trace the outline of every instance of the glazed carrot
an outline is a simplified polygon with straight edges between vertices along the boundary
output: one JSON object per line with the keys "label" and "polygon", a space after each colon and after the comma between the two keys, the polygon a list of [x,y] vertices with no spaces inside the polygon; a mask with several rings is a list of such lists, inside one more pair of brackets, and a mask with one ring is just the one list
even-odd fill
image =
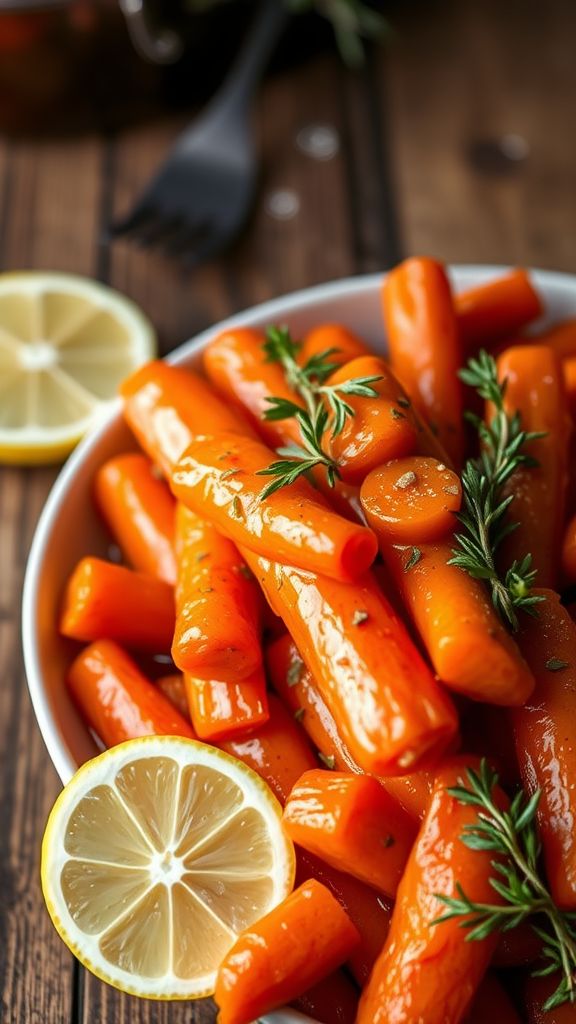
{"label": "glazed carrot", "polygon": [[219,741],[217,745],[249,766],[266,781],[280,802],[284,803],[297,779],[306,771],[318,766],[317,758],[299,724],[274,695],[268,695],[269,720],[245,737],[241,736]]}
{"label": "glazed carrot", "polygon": [[320,1024],[354,1024],[358,1005],[358,992],[354,985],[342,971],[336,971],[329,975],[305,993],[293,1001],[291,1005],[300,1012],[307,1015]]}
{"label": "glazed carrot", "polygon": [[349,958],[348,965],[359,985],[363,986],[367,981],[374,964],[384,945],[389,928],[392,910],[392,902],[372,888],[349,875],[334,869],[323,861],[304,850],[297,850],[297,885],[310,878],[314,878],[326,886],[344,908],[360,934],[360,942]]}
{"label": "glazed carrot", "polygon": [[60,619],[60,632],[69,638],[88,642],[100,639],[115,640],[131,648],[162,653],[169,651],[173,635],[175,618],[173,588],[167,584],[148,575],[89,556],[80,561],[67,582]]}
{"label": "glazed carrot", "polygon": [[454,515],[459,511],[462,497],[460,478],[442,463],[428,457],[412,455],[404,458],[391,460],[370,473],[363,482],[361,489],[361,500],[367,516],[377,521],[379,535],[391,543],[412,545],[440,539],[444,536],[453,534],[455,522]]}
{"label": "glazed carrot", "polygon": [[384,281],[382,293],[384,317],[389,344],[392,369],[396,373],[415,405],[438,435],[454,464],[458,467],[462,461],[464,442],[462,417],[463,405],[462,389],[457,373],[463,361],[458,327],[448,279],[441,265],[431,259],[414,258],[405,261],[388,274]]}
{"label": "glazed carrot", "polygon": [[175,735],[194,738],[194,731],[184,717],[180,715],[170,702],[140,671],[137,666],[121,647],[109,640],[100,640],[85,648],[72,663],[67,676],[68,687],[85,721],[107,747],[144,735]]}
{"label": "glazed carrot", "polygon": [[505,408],[509,414],[520,412],[523,430],[545,432],[545,436],[528,444],[525,450],[538,461],[538,467],[519,467],[506,486],[507,493],[515,496],[509,515],[520,524],[506,539],[502,546],[502,564],[509,567],[514,559],[521,559],[528,553],[532,553],[532,565],[538,572],[537,582],[539,586],[554,587],[558,578],[559,544],[564,518],[567,481],[568,448],[571,425],[564,391],[561,367],[553,351],[545,346],[526,345],[509,348],[498,358],[498,373],[500,381],[506,379]]}
{"label": "glazed carrot", "polygon": [[375,777],[315,769],[305,773],[292,789],[284,809],[283,820],[286,831],[294,843],[319,857],[335,868],[348,873],[390,896],[394,897],[416,833],[416,827],[405,812],[385,791]]}
{"label": "glazed carrot", "polygon": [[558,984],[559,978],[558,974],[547,977],[539,977],[527,976],[524,984],[523,999],[525,1011],[525,1024],[574,1024],[576,1016],[575,1004],[565,1003],[546,1012],[543,1007],[548,998],[552,996]]}
{"label": "glazed carrot", "polygon": [[493,1021],[497,1024],[521,1024],[521,1020],[510,998],[500,982],[492,972],[488,972],[480,985],[471,1008],[465,1019],[465,1024],[488,1024],[489,1021]]}
{"label": "glazed carrot", "polygon": [[144,451],[167,475],[182,453],[193,440],[223,430],[251,435],[251,428],[241,415],[219,398],[209,384],[192,371],[169,365],[161,361],[154,361],[145,365],[124,381],[120,388],[124,403],[124,416]]}
{"label": "glazed carrot", "polygon": [[299,355],[299,363],[304,364],[311,358],[332,350],[327,358],[330,363],[340,366],[354,359],[371,354],[369,346],[352,331],[344,325],[336,323],[326,323],[314,327],[304,336]]}
{"label": "glazed carrot", "polygon": [[240,935],[220,966],[217,977],[214,996],[219,1009],[218,1024],[247,1024],[266,1013],[293,1000],[324,978],[345,961],[359,939],[358,932],[338,902],[320,882],[310,880],[294,891],[286,900]]}
{"label": "glazed carrot", "polygon": [[314,678],[356,761],[367,771],[382,775],[405,774],[435,761],[457,733],[457,719],[452,705],[437,685],[405,629],[369,573],[356,585],[345,584],[271,562],[244,549],[243,553],[261,585],[272,607],[283,619]]}
{"label": "glazed carrot", "polygon": [[[448,540],[415,546],[396,547],[381,534],[380,550],[391,577],[418,631],[438,676],[446,686],[473,699],[504,705],[523,704],[535,686],[532,675],[519,653],[516,645],[499,620],[484,585],[448,562],[452,555],[452,546]],[[369,521],[378,534],[380,530],[375,501],[372,509],[366,504]]]}
{"label": "glazed carrot", "polygon": [[260,643],[262,601],[257,586],[236,547],[203,518],[179,504],[176,517],[176,546],[178,573],[176,592],[176,623],[172,647],[172,657],[180,669],[200,679],[242,679],[254,675],[261,666],[262,658]]}
{"label": "glazed carrot", "polygon": [[95,476],[95,499],[101,514],[129,564],[135,569],[147,573],[174,585],[176,580],[176,563],[174,549],[174,528],[175,502],[165,483],[158,478],[150,461],[143,455],[136,453],[126,453],[109,460],[100,467]]}
{"label": "glazed carrot", "polygon": [[327,384],[331,386],[344,383],[354,378],[379,377],[371,386],[378,396],[373,398],[346,395],[346,402],[355,413],[347,419],[341,432],[336,437],[330,436],[327,446],[333,459],[337,462],[342,478],[351,483],[361,483],[366,474],[386,460],[412,454],[419,445],[419,428],[403,389],[396,380],[385,361],[375,356],[365,355],[346,364],[329,377]]}
{"label": "glazed carrot", "polygon": [[223,739],[230,738],[257,728],[268,721],[269,716],[265,677],[263,667],[259,666],[252,675],[240,680],[209,680],[194,678],[185,672],[184,681],[191,719],[195,730],[200,739],[216,743]]}
{"label": "glazed carrot", "polygon": [[187,696],[184,684],[184,677],[180,672],[159,677],[155,683],[158,688],[170,702],[180,713],[186,719],[190,722],[190,715]]}
{"label": "glazed carrot", "polygon": [[[321,752],[325,764],[333,765],[337,770],[359,773],[364,772],[355,760],[341,735],[335,720],[328,708],[316,682],[302,660],[290,634],[285,634],[267,646],[266,661],[270,681],[286,706],[294,712],[313,744]],[[412,819],[417,821],[423,817],[430,798],[432,783],[432,774],[423,770],[406,776],[380,778],[380,784],[407,812]]]}
{"label": "glazed carrot", "polygon": [[576,515],[569,520],[564,532],[561,555],[562,571],[563,577],[566,583],[570,585],[576,583]]}
{"label": "glazed carrot", "polygon": [[469,1008],[497,943],[496,934],[475,942],[466,941],[467,933],[457,918],[434,926],[430,925],[447,910],[437,895],[456,896],[458,883],[472,901],[494,903],[498,898],[488,881],[493,874],[491,851],[470,850],[459,840],[463,828],[477,820],[477,810],[469,805],[461,804],[447,792],[448,787],[458,785],[465,772],[466,759],[461,758],[446,762],[438,773],[430,806],[411,854],[398,892],[390,929],[384,949],[375,966],[360,1003],[357,1024],[388,1024],[392,1022],[425,1022],[429,1024],[459,1024]]}
{"label": "glazed carrot", "polygon": [[528,338],[522,339],[522,343],[531,343],[547,345],[553,349],[558,358],[564,361],[576,355],[576,317],[557,323],[541,332]]}
{"label": "glazed carrot", "polygon": [[576,836],[573,823],[576,817],[576,739],[573,734],[576,715],[576,625],[561,604],[559,596],[551,591],[535,591],[546,598],[538,606],[538,617],[523,620],[519,636],[519,645],[536,678],[536,688],[529,702],[522,708],[515,709],[512,716],[517,755],[524,785],[530,791],[540,787],[541,795],[538,811],[538,822],[550,888],[556,904],[572,910],[576,908]]}
{"label": "glazed carrot", "polygon": [[[271,396],[288,399],[297,405],[302,404],[300,398],[288,385],[282,368],[278,363],[268,362],[263,349],[264,338],[262,334],[251,329],[230,329],[211,342],[204,353],[204,369],[217,390],[234,406],[240,407],[254,428],[272,449],[293,443],[301,444],[302,438],[298,422],[293,418],[278,420],[264,420],[264,413],[271,407],[267,399]],[[340,514],[363,522],[357,488],[343,481],[336,481],[334,489],[328,485],[325,471],[321,468],[313,474],[315,485],[328,496],[331,503]]]}
{"label": "glazed carrot", "polygon": [[576,419],[576,356],[562,360],[562,369],[564,388],[567,400],[569,411],[573,421]]}
{"label": "glazed carrot", "polygon": [[526,271],[522,269],[516,269],[503,276],[454,295],[454,301],[463,342],[468,350],[474,350],[481,347],[488,348],[493,344],[515,334],[532,321],[538,318],[543,312],[542,302]]}
{"label": "glazed carrot", "polygon": [[356,578],[369,567],[377,554],[377,542],[372,532],[365,527],[347,520],[332,511],[307,481],[301,479],[263,499],[262,492],[269,478],[258,474],[274,461],[274,453],[259,442],[231,434],[220,434],[190,446],[175,467],[171,479],[172,490],[183,504],[209,519],[217,529],[235,543],[242,544],[256,553],[343,580]]}

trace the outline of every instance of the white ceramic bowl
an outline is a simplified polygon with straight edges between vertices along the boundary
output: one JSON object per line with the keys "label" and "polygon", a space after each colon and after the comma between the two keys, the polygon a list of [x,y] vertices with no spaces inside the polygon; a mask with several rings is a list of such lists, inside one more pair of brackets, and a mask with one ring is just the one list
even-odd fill
{"label": "white ceramic bowl", "polygon": [[[105,556],[109,543],[93,506],[92,483],[96,469],[109,457],[134,445],[116,404],[105,422],[78,446],[58,477],[39,520],[29,558],[23,596],[23,644],[26,673],[34,710],[48,751],[62,782],[67,782],[79,765],[96,753],[95,745],[69,698],[63,681],[74,648],[57,634],[56,618],[65,581],[79,558],[88,554]],[[200,334],[170,355],[169,362],[195,367],[206,344],[218,331],[233,324],[262,327],[272,322],[288,323],[296,337],[319,322],[342,321],[381,351],[384,346],[380,302],[381,275],[370,275],[314,287],[259,305]],[[576,276],[539,271],[533,277],[543,296],[547,312],[546,321],[576,316]],[[506,267],[454,267],[452,277],[457,290],[469,287],[502,273]],[[268,1024],[295,1024],[310,1020],[292,1011],[283,1011],[270,1016]]]}

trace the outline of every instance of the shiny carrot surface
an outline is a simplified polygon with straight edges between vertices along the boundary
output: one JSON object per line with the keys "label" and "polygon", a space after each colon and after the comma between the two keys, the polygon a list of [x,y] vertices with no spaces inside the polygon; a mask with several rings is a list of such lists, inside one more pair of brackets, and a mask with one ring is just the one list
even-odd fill
{"label": "shiny carrot surface", "polygon": [[60,632],[69,638],[88,642],[100,639],[115,640],[130,648],[161,653],[169,652],[174,630],[175,617],[173,588],[166,583],[150,576],[89,556],[80,561],[67,582],[60,619]]}
{"label": "shiny carrot surface", "polygon": [[473,351],[479,348],[488,348],[497,342],[512,336],[541,315],[543,311],[541,300],[526,271],[522,269],[516,269],[505,275],[456,294],[454,300],[463,341],[467,349]]}
{"label": "shiny carrot surface", "polygon": [[437,685],[406,631],[369,573],[356,585],[346,584],[270,562],[244,549],[243,553],[276,613],[282,617],[308,667],[312,673],[355,759],[367,771],[383,775],[405,774],[436,761],[457,732],[457,719],[452,705]]}
{"label": "shiny carrot surface", "polygon": [[223,739],[234,737],[256,729],[268,720],[269,716],[265,677],[263,667],[259,666],[253,674],[240,680],[210,680],[194,678],[185,672],[184,681],[191,719],[195,730],[200,739],[216,743]]}
{"label": "shiny carrot surface", "polygon": [[510,514],[519,525],[506,539],[501,548],[502,565],[509,567],[515,559],[521,560],[528,552],[532,555],[532,567],[538,571],[537,584],[543,587],[557,586],[559,565],[559,539],[564,521],[567,481],[568,448],[571,426],[564,389],[561,367],[553,351],[545,346],[525,345],[507,349],[498,359],[498,379],[507,381],[504,401],[506,410],[510,415],[520,412],[523,430],[542,432],[546,435],[525,446],[525,452],[537,460],[538,466],[519,467],[507,484],[506,493],[515,495]]}
{"label": "shiny carrot surface", "polygon": [[319,857],[337,869],[348,873],[372,886],[390,897],[394,897],[416,833],[416,826],[395,800],[391,799],[374,776],[353,774],[315,769],[304,774],[294,786],[285,805],[283,819],[285,828],[293,842]]}
{"label": "shiny carrot surface", "polygon": [[292,1006],[300,1012],[310,1017],[321,1024],[354,1024],[358,1005],[358,991],[352,982],[343,971],[338,970],[329,975],[296,999],[292,1001]]}
{"label": "shiny carrot surface", "polygon": [[268,695],[269,720],[249,734],[220,741],[217,745],[246,764],[259,774],[270,787],[280,802],[284,803],[297,779],[306,771],[318,766],[318,760],[299,724],[274,695]]}
{"label": "shiny carrot surface", "polygon": [[100,640],[85,648],[72,663],[67,676],[68,687],[85,721],[107,747],[144,735],[174,735],[194,738],[195,734],[190,724],[172,705],[163,693],[141,673],[137,665],[121,647],[109,640]]}
{"label": "shiny carrot surface", "polygon": [[167,475],[182,453],[193,440],[223,430],[247,434],[252,432],[246,420],[218,396],[207,382],[192,371],[169,365],[161,361],[154,361],[145,365],[122,383],[121,392],[124,403],[124,417],[145,452]]}
{"label": "shiny carrot surface", "polygon": [[361,999],[357,1024],[399,1024],[403,1022],[434,1024],[457,1024],[464,1019],[485,972],[497,942],[496,934],[475,942],[466,942],[466,932],[457,918],[434,926],[430,925],[447,909],[437,895],[456,896],[458,883],[472,901],[493,903],[499,900],[488,881],[493,873],[491,852],[470,850],[459,839],[465,825],[476,822],[476,808],[460,803],[447,792],[448,787],[458,785],[468,762],[461,758],[446,763],[438,773],[430,806],[411,854],[396,899],[388,938]]}
{"label": "shiny carrot surface", "polygon": [[381,378],[368,385],[377,393],[375,397],[363,397],[346,394],[346,401],[354,414],[348,417],[341,432],[334,437],[329,433],[328,448],[339,467],[342,478],[351,483],[360,484],[365,475],[384,461],[411,454],[417,449],[419,442],[418,424],[409,408],[404,390],[395,378],[384,360],[375,356],[365,355],[346,364],[329,377],[328,386],[340,385],[355,378],[376,377]]}
{"label": "shiny carrot surface", "polygon": [[413,258],[405,261],[389,273],[384,280],[382,292],[384,318],[390,351],[391,365],[416,407],[427,420],[456,466],[461,464],[464,449],[463,416],[463,395],[458,370],[463,362],[459,332],[449,282],[442,266],[431,259]]}
{"label": "shiny carrot surface", "polygon": [[524,785],[530,791],[540,787],[541,795],[538,811],[538,823],[543,846],[548,880],[553,897],[561,907],[576,910],[576,833],[574,827],[576,816],[576,737],[573,730],[576,717],[576,625],[560,602],[559,596],[551,591],[535,591],[546,598],[537,607],[538,617],[523,619],[519,635],[520,647],[536,678],[536,689],[526,705],[513,711],[512,719],[517,755]]}
{"label": "shiny carrot surface", "polygon": [[341,366],[350,361],[359,357],[372,354],[368,345],[356,334],[344,325],[336,323],[325,323],[312,328],[304,337],[299,355],[299,363],[304,364],[313,357],[331,350],[330,355],[326,357],[330,363]]}
{"label": "shiny carrot surface", "polygon": [[345,960],[359,940],[358,932],[338,902],[325,887],[311,879],[298,888],[286,900],[240,935],[220,966],[216,981],[215,1000],[219,1008],[218,1024],[249,1024],[258,1017],[293,1000],[329,974]]}
{"label": "shiny carrot surface", "polygon": [[182,673],[173,673],[159,678],[154,682],[158,688],[183,717],[190,721],[190,715],[187,697]]}
{"label": "shiny carrot surface", "polygon": [[[389,543],[382,535],[381,551],[390,576],[415,624],[438,676],[446,686],[473,699],[501,705],[523,704],[533,690],[534,680],[516,645],[499,620],[484,585],[448,562],[452,555],[452,544],[448,541],[401,548]],[[369,519],[374,529],[379,532],[378,518],[367,508]]]}
{"label": "shiny carrot surface", "polygon": [[[286,706],[295,714],[314,745],[324,757],[324,763],[331,764],[338,770],[359,773],[363,772],[341,735],[338,726],[309,670],[305,665],[290,635],[285,634],[267,646],[266,662],[270,680]],[[407,812],[411,819],[418,820],[423,817],[430,798],[432,782],[431,772],[422,771],[406,776],[380,778],[380,784]]]}
{"label": "shiny carrot surface", "polygon": [[368,518],[377,521],[379,535],[396,544],[416,544],[440,539],[444,536],[453,534],[456,514],[460,509],[462,497],[461,485],[459,476],[438,460],[428,457],[412,455],[405,458],[391,460],[369,474],[361,486],[361,502]]}
{"label": "shiny carrot surface", "polygon": [[176,564],[174,548],[174,534],[175,502],[166,484],[158,478],[150,461],[143,454],[127,453],[108,460],[98,471],[95,478],[95,497],[98,508],[127,561],[134,569],[148,573],[173,585],[176,580]]}
{"label": "shiny carrot surface", "polygon": [[254,675],[261,666],[262,658],[260,639],[262,612],[262,600],[252,576],[236,547],[203,518],[179,504],[176,519],[176,544],[178,579],[176,589],[176,623],[172,648],[173,659],[180,669],[199,679],[242,679]]}
{"label": "shiny carrot surface", "polygon": [[516,1009],[506,991],[496,976],[492,972],[488,972],[480,985],[471,1008],[465,1019],[465,1024],[504,1024],[522,1024],[521,1020]]}
{"label": "shiny carrot surface", "polygon": [[262,492],[270,478],[258,474],[274,461],[274,453],[260,442],[230,434],[221,434],[190,446],[175,467],[171,479],[172,490],[183,504],[210,520],[216,528],[235,543],[240,544],[265,557],[270,557],[342,580],[356,578],[370,566],[377,553],[377,542],[372,532],[365,527],[347,520],[332,511],[307,481],[300,480],[263,499]]}

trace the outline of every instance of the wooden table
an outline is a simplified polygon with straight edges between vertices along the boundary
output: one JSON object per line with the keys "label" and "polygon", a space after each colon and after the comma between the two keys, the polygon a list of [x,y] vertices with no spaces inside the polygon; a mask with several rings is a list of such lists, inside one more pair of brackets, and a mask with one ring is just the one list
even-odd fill
{"label": "wooden table", "polygon": [[[407,253],[425,252],[450,261],[520,263],[573,271],[576,267],[575,133],[576,89],[576,9],[570,1],[440,2],[404,4],[395,21],[397,33],[386,52],[374,56],[360,75],[347,74],[335,57],[323,55],[266,83],[258,105],[258,126],[264,162],[264,180],[259,205],[247,235],[231,255],[191,275],[153,254],[103,242],[103,229],[113,212],[124,210],[150,174],[184,120],[171,118],[113,138],[88,137],[66,142],[0,142],[0,256],[2,268],[52,268],[83,273],[112,284],[138,302],[157,324],[164,351],[232,312],[281,293],[340,276],[384,269]],[[43,906],[38,879],[39,848],[44,823],[59,786],[35,724],[26,689],[20,649],[19,605],[23,573],[34,526],[57,470],[1,470],[0,489],[0,951],[3,1024],[207,1024],[215,1019],[210,1005],[152,1005],[116,994],[79,968],[55,934]],[[333,159],[322,161],[307,157],[295,144],[299,130],[311,124],[327,124],[337,131],[341,148]],[[282,220],[271,216],[279,190],[300,206],[295,216]]]}

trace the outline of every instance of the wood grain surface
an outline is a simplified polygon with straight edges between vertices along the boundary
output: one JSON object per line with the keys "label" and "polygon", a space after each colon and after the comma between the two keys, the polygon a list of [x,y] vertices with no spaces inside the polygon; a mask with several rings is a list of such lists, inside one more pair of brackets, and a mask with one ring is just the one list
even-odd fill
{"label": "wood grain surface", "polygon": [[[107,242],[105,228],[112,214],[127,208],[187,118],[170,115],[116,137],[85,137],[64,141],[0,141],[0,258],[2,269],[51,268],[92,275],[115,286],[141,305],[158,327],[163,351],[168,351],[199,330],[242,307],[322,280],[385,268],[408,252],[426,252],[450,261],[516,263],[572,270],[576,267],[576,136],[573,130],[576,101],[576,7],[570,2],[443,0],[396,5],[394,38],[356,76],[345,71],[335,56],[323,53],[270,79],[262,90],[256,115],[264,168],[258,205],[245,236],[226,258],[190,274],[155,253]],[[1,1021],[8,1024],[212,1024],[215,1012],[210,1004],[162,1006],[134,1001],[105,987],[76,966],[51,927],[42,903],[38,877],[39,847],[44,824],[59,785],[36,728],[25,685],[20,648],[20,598],[23,574],[34,526],[57,470],[1,469],[0,474],[0,942]],[[295,143],[299,131],[312,123],[327,124],[337,131],[341,146],[335,158],[319,162],[305,155]],[[293,219],[277,220],[270,213],[270,197],[279,190],[293,194],[300,206]]]}

